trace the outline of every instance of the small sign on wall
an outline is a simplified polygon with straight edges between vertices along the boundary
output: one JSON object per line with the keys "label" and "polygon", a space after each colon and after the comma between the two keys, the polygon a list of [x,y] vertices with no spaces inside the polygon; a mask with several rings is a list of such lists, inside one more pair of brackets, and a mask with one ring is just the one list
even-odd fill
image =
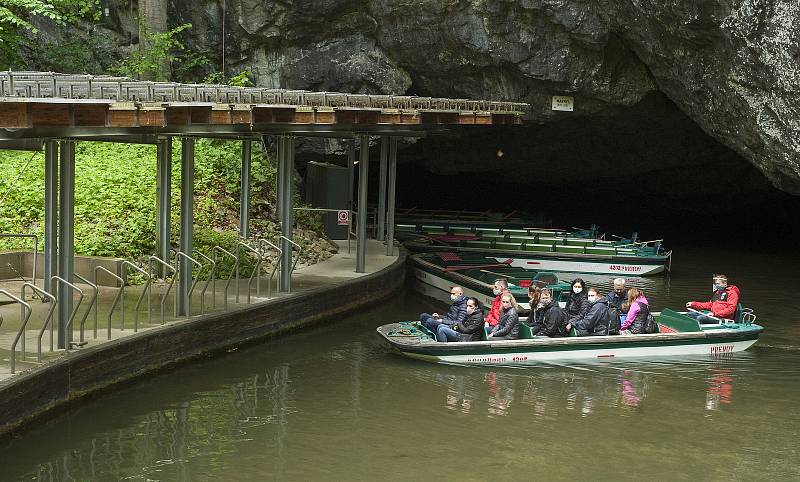
{"label": "small sign on wall", "polygon": [[571,96],[552,96],[552,105],[551,110],[556,111],[567,111],[572,112],[574,109],[574,98]]}
{"label": "small sign on wall", "polygon": [[346,210],[339,210],[337,214],[338,224],[339,225],[343,225],[347,226],[350,225],[350,212]]}

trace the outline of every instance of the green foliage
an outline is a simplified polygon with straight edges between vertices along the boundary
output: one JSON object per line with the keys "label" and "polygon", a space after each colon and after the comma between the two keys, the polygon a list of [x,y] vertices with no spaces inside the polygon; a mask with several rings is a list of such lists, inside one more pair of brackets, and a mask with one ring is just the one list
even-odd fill
{"label": "green foliage", "polygon": [[23,31],[34,33],[39,31],[32,22],[33,18],[38,17],[49,20],[60,26],[68,22],[74,22],[81,18],[91,17],[96,21],[99,17],[99,0],[0,0],[0,42],[18,43],[19,37]]}
{"label": "green foliage", "polygon": [[252,72],[246,69],[240,72],[232,77],[228,80],[228,85],[242,87],[250,87],[254,85],[252,78]]}
{"label": "green foliage", "polygon": [[153,32],[143,26],[146,48],[132,51],[128,58],[123,59],[110,69],[111,72],[124,76],[140,78],[145,75],[151,75],[153,80],[160,81],[170,81],[170,72],[169,67],[172,62],[181,62],[184,58],[185,45],[179,40],[179,34],[185,30],[191,28],[192,24],[184,24],[163,33]]}

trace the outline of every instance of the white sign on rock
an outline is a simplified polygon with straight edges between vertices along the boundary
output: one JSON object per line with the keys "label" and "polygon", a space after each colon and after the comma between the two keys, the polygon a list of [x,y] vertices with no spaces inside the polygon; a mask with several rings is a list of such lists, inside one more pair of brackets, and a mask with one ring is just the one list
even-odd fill
{"label": "white sign on rock", "polygon": [[551,110],[556,111],[567,111],[572,112],[574,108],[574,98],[571,96],[552,96],[552,105]]}

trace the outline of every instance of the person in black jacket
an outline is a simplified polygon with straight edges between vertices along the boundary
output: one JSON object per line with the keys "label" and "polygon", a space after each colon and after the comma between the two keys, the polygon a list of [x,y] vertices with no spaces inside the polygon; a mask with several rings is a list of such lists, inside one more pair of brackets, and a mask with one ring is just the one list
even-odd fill
{"label": "person in black jacket", "polygon": [[607,299],[599,293],[597,288],[589,288],[587,293],[588,295],[587,299],[590,304],[590,309],[586,315],[579,319],[566,325],[566,331],[569,332],[574,326],[578,336],[601,335],[608,335],[608,309],[609,303]]}
{"label": "person in black jacket", "polygon": [[566,323],[565,315],[565,311],[560,308],[557,302],[553,301],[552,291],[546,288],[541,290],[539,301],[528,320],[533,335],[537,335],[553,337],[562,337],[566,335],[565,327]]}
{"label": "person in black jacket", "polygon": [[565,308],[565,314],[568,323],[572,324],[586,315],[590,308],[590,303],[588,302],[586,285],[583,279],[578,278],[571,282],[572,290],[567,300]]}
{"label": "person in black jacket", "polygon": [[501,315],[496,329],[487,337],[492,340],[508,340],[517,339],[519,335],[519,318],[517,310],[517,304],[514,297],[511,293],[504,293],[501,298]]}
{"label": "person in black jacket", "polygon": [[451,327],[443,324],[438,326],[437,333],[437,340],[440,342],[462,341],[480,341],[481,337],[481,332],[484,328],[484,313],[477,299],[473,297],[467,299],[466,304],[467,315],[463,322],[459,322]]}

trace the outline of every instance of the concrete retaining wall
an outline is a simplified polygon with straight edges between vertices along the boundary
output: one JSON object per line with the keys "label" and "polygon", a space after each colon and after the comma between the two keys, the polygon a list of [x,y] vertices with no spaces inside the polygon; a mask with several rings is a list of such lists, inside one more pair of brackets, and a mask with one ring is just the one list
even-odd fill
{"label": "concrete retaining wall", "polygon": [[155,371],[176,365],[201,356],[312,325],[376,303],[388,297],[402,287],[405,274],[405,254],[403,253],[392,265],[382,271],[343,282],[336,285],[302,292],[235,311],[211,315],[186,321],[180,321],[68,354],[46,365],[21,375],[0,382],[0,435],[6,435],[57,409],[61,409],[86,396]]}

